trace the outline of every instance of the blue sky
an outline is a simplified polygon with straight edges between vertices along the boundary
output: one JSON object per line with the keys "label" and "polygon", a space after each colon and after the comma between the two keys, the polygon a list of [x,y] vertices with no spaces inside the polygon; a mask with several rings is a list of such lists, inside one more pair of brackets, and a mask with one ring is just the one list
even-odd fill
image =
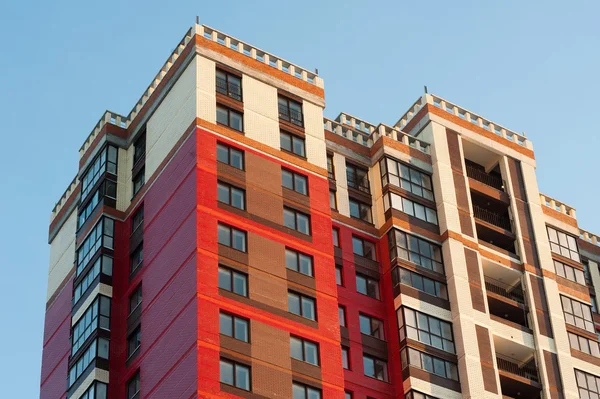
{"label": "blue sky", "polygon": [[427,86],[434,93],[513,130],[526,133],[535,145],[540,191],[576,207],[581,227],[600,234],[600,216],[594,205],[599,190],[596,175],[599,130],[597,125],[600,59],[600,2],[596,1],[403,1],[355,1],[301,2],[261,1],[179,2],[133,1],[76,2],[60,1],[1,2],[0,7],[0,122],[0,155],[2,227],[0,231],[0,319],[4,328],[0,329],[0,388],[4,397],[33,398],[38,396],[48,260],[47,229],[52,207],[77,171],[78,149],[105,109],[127,114],[198,14],[202,22],[305,67],[318,69],[325,82],[328,117],[335,117],[341,110],[374,123],[394,124]]}

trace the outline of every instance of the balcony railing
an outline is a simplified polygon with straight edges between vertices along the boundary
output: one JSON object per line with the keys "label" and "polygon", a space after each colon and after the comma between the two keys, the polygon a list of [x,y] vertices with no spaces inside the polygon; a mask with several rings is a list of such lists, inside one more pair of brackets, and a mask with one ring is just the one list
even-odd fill
{"label": "balcony railing", "polygon": [[224,79],[216,76],[216,91],[227,96],[239,101],[243,100],[242,99],[241,88],[238,84],[232,82],[228,82]]}
{"label": "balcony railing", "polygon": [[474,214],[475,218],[509,231],[512,231],[510,219],[476,205],[473,205]]}
{"label": "balcony railing", "polygon": [[505,288],[503,288],[500,282],[492,281],[486,277],[485,281],[486,291],[492,292],[496,294],[515,301],[521,304],[525,304],[524,297],[522,291],[518,289],[516,289],[509,291]]}
{"label": "balcony railing", "polygon": [[283,104],[279,104],[279,117],[296,125],[303,127],[303,117],[302,112],[293,109]]}
{"label": "balcony railing", "polygon": [[516,362],[500,357],[496,355],[497,364],[499,370],[502,370],[514,375],[528,379],[535,382],[539,383],[539,379],[538,374],[536,368],[528,364],[520,367]]}
{"label": "balcony railing", "polygon": [[484,184],[502,191],[504,191],[503,182],[501,178],[495,175],[488,174],[485,171],[466,163],[466,168],[467,176]]}
{"label": "balcony railing", "polygon": [[348,186],[363,192],[370,195],[370,189],[368,177],[366,176],[362,179],[353,172],[347,171],[347,176]]}

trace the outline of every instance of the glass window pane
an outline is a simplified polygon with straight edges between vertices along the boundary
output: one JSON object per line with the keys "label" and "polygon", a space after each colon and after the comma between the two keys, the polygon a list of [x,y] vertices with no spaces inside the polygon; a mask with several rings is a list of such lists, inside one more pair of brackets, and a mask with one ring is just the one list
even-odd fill
{"label": "glass window pane", "polygon": [[231,197],[231,205],[242,210],[245,209],[244,193],[243,191],[236,188],[232,188]]}
{"label": "glass window pane", "polygon": [[281,149],[283,149],[287,151],[292,151],[292,143],[291,136],[287,134],[282,134],[284,133],[280,134],[280,145]]}
{"label": "glass window pane", "polygon": [[302,341],[297,338],[293,337],[290,337],[290,353],[291,357],[299,360],[303,360],[303,358]]}
{"label": "glass window pane", "polygon": [[218,186],[218,201],[221,202],[228,204],[230,203],[229,192],[229,187],[223,184],[219,183]]}
{"label": "glass window pane", "polygon": [[233,232],[233,248],[243,252],[247,251],[246,250],[246,244],[245,239],[246,237],[244,232],[234,229]]}
{"label": "glass window pane", "polygon": [[284,226],[289,227],[287,228],[295,229],[296,227],[296,220],[295,215],[292,211],[285,209],[284,210]]}
{"label": "glass window pane", "polygon": [[248,342],[248,323],[245,319],[235,318],[235,338],[242,341],[247,342]]}
{"label": "glass window pane", "polygon": [[230,163],[231,165],[239,169],[243,170],[244,166],[243,165],[243,152],[234,149],[230,149],[230,158],[231,156]]}
{"label": "glass window pane", "polygon": [[318,360],[318,352],[317,345],[313,343],[307,342],[305,342],[305,361],[311,364],[318,365],[319,361]]}
{"label": "glass window pane", "polygon": [[250,375],[249,368],[248,368],[244,366],[236,365],[236,385],[237,387],[242,389],[249,390],[250,388]]}
{"label": "glass window pane", "polygon": [[300,299],[297,295],[290,293],[288,293],[288,310],[292,313],[300,315]]}
{"label": "glass window pane", "polygon": [[218,108],[217,106],[216,117],[217,122],[226,125],[228,125],[228,113],[226,109],[219,107]]}
{"label": "glass window pane", "polygon": [[298,155],[303,156],[305,156],[305,144],[304,140],[294,136],[292,139],[293,145],[293,152]]}
{"label": "glass window pane", "polygon": [[232,111],[230,111],[230,127],[231,127],[236,130],[243,131],[243,119],[242,115]]}
{"label": "glass window pane", "polygon": [[286,170],[282,170],[282,185],[287,188],[292,190],[294,189],[294,185],[293,174],[290,172]]}
{"label": "glass window pane", "polygon": [[232,317],[226,314],[221,313],[220,316],[220,333],[229,336],[233,336],[233,325],[232,321],[233,321]]}
{"label": "glass window pane", "polygon": [[313,300],[306,298],[302,297],[301,299],[302,305],[302,315],[307,318],[313,320],[315,319],[315,311],[314,304]]}
{"label": "glass window pane", "polygon": [[219,243],[227,246],[231,246],[230,228],[219,224],[218,227],[218,241]]}
{"label": "glass window pane", "polygon": [[307,184],[307,180],[304,176],[298,175],[294,175],[295,190],[300,193],[306,195],[308,194]]}
{"label": "glass window pane", "polygon": [[247,296],[247,280],[246,276],[238,273],[233,273],[233,291],[237,294],[244,296]]}

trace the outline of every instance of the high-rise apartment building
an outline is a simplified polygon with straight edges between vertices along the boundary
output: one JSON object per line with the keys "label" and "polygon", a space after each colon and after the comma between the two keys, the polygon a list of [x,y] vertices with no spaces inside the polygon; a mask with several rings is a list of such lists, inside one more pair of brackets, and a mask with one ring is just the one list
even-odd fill
{"label": "high-rise apartment building", "polygon": [[534,153],[529,139],[430,93],[419,98],[394,126],[370,123],[342,112],[335,120],[324,118],[324,82],[316,74],[209,27],[196,25],[187,33],[127,117],[106,111],[80,149],[79,171],[53,210],[49,231],[51,247],[41,382],[41,398],[107,399],[224,397],[318,399],[599,398],[600,382],[599,316],[595,299],[600,285],[598,237],[579,228],[573,208],[538,192]]}

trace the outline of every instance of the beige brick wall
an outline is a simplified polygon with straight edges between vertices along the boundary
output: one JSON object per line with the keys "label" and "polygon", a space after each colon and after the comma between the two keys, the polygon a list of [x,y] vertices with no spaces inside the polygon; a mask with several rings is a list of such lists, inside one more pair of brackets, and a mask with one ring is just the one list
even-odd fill
{"label": "beige brick wall", "polygon": [[132,145],[127,149],[119,148],[118,153],[118,161],[117,192],[117,201],[116,208],[120,211],[125,211],[130,205],[133,192],[132,177],[134,146]]}
{"label": "beige brick wall", "polygon": [[327,169],[326,146],[324,137],[323,116],[323,108],[304,100],[303,105],[303,113],[305,129],[307,154],[307,161],[324,169]]}
{"label": "beige brick wall", "polygon": [[196,115],[200,118],[212,123],[216,123],[216,66],[215,62],[206,58],[200,56],[196,56],[196,89]]}
{"label": "beige brick wall", "polygon": [[278,110],[277,89],[249,76],[244,75],[242,80],[244,107],[244,132],[246,137],[256,140],[275,149],[280,149],[280,136]]}
{"label": "beige brick wall", "polygon": [[74,266],[76,241],[75,243],[75,235],[77,224],[77,212],[75,209],[69,216],[50,244],[50,258],[48,275],[47,296],[46,302],[52,297],[65,278]]}
{"label": "beige brick wall", "polygon": [[348,191],[346,171],[346,160],[344,156],[334,152],[333,156],[333,160],[336,183],[337,189],[337,200],[338,212],[343,215],[350,217]]}

